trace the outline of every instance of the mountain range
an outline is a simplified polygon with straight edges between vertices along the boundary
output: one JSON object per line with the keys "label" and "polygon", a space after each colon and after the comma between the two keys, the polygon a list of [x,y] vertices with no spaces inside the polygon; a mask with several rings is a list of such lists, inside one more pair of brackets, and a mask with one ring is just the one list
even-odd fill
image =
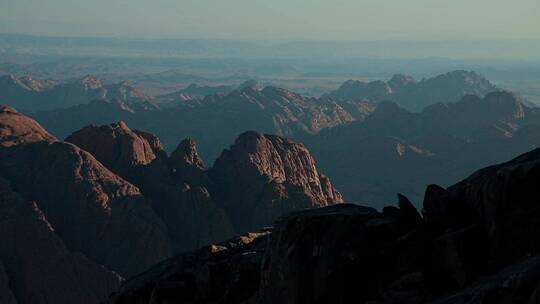
{"label": "mountain range", "polygon": [[[192,87],[165,97],[150,97],[124,82],[107,86],[90,77],[77,86],[82,100],[98,91],[102,96],[79,104],[69,97],[61,102],[72,106],[41,111],[18,111],[10,106],[0,105],[0,243],[0,303],[281,303],[474,303],[540,303],[540,244],[535,236],[539,229],[536,183],[540,174],[540,112],[513,92],[484,90],[483,81],[466,81],[471,87],[457,86],[444,95],[453,100],[429,104],[420,111],[410,111],[403,101],[378,100],[374,97],[304,96],[285,89],[253,82],[234,87]],[[9,76],[9,87],[25,87],[9,98],[30,94],[23,103],[44,102],[70,85]],[[389,82],[412,86],[427,86],[402,75]],[[461,78],[474,77],[466,71],[446,74],[441,79]],[[397,206],[388,206],[398,192]]]}
{"label": "mountain range", "polygon": [[89,124],[106,124],[121,120],[140,129],[148,130],[158,135],[162,140],[166,150],[171,152],[179,138],[190,137],[194,138],[202,148],[202,158],[208,160],[216,159],[222,147],[234,140],[237,135],[247,130],[255,130],[266,133],[292,137],[306,133],[316,133],[323,129],[350,123],[354,120],[361,120],[375,108],[371,103],[362,101],[336,101],[329,99],[319,99],[308,97],[277,87],[261,87],[256,83],[251,86],[245,86],[226,94],[209,95],[202,99],[189,99],[178,103],[174,106],[150,110],[135,103],[129,104],[117,99],[108,100],[104,99],[63,109],[28,113],[54,134],[61,138],[67,136],[74,130]]}
{"label": "mountain range", "polygon": [[418,82],[404,76],[396,76],[388,83],[397,88],[397,83],[421,87],[424,95],[422,103],[430,102],[429,96],[440,93],[439,86],[447,85],[456,97],[451,103],[431,103],[421,111],[411,112],[393,101],[370,101],[365,98],[349,99],[328,96],[319,98],[308,97],[280,88],[249,82],[227,93],[222,92],[201,97],[179,98],[180,93],[164,107],[149,108],[125,101],[104,99],[63,109],[28,113],[59,138],[64,138],[75,130],[90,124],[109,124],[116,121],[125,121],[128,125],[154,133],[162,140],[165,150],[171,152],[180,138],[192,137],[201,148],[201,158],[211,162],[218,157],[222,148],[234,140],[238,134],[250,129],[292,138],[305,144],[341,191],[345,201],[366,204],[380,208],[392,200],[396,192],[404,193],[418,206],[422,199],[423,189],[432,182],[447,186],[465,177],[476,169],[507,159],[536,147],[539,143],[538,128],[538,110],[528,105],[520,96],[504,91],[496,91],[481,95],[460,95],[466,92],[487,92],[486,86],[495,90],[494,86],[473,72],[456,71]]}
{"label": "mountain range", "polygon": [[337,89],[327,94],[326,96],[337,99],[348,99],[346,100],[365,99],[374,102],[389,100],[393,101],[402,107],[412,111],[420,111],[425,107],[437,103],[447,103],[454,102],[466,95],[477,95],[481,97],[490,92],[497,91],[497,87],[480,75],[471,71],[456,70],[451,72],[418,81],[409,75],[397,74],[387,81],[377,81],[367,82],[352,80],[347,81]]}
{"label": "mountain range", "polygon": [[123,279],[132,276],[173,255],[214,242],[224,240],[236,234],[270,225],[279,215],[296,210],[343,203],[341,196],[328,179],[317,170],[314,160],[304,146],[281,137],[253,132],[242,133],[229,149],[225,150],[212,168],[205,168],[191,139],[183,140],[169,157],[164,151],[158,138],[150,133],[130,129],[124,122],[101,126],[88,126],[75,132],[64,141],[58,140],[32,119],[7,106],[0,106],[0,194],[1,222],[0,239],[4,245],[0,250],[0,293],[10,303],[99,303],[115,290]]}

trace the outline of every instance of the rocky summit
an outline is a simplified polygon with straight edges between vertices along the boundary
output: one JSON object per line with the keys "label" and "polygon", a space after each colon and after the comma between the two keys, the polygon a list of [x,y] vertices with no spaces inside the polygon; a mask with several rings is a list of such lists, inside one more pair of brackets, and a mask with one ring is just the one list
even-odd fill
{"label": "rocky summit", "polygon": [[[184,255],[161,264],[135,278],[124,283],[119,293],[111,298],[111,303],[171,303],[177,301],[188,303],[443,303],[447,304],[470,303],[494,304],[511,303],[540,303],[540,243],[536,237],[539,227],[537,182],[540,175],[540,150],[535,150],[508,162],[480,170],[464,180],[446,189],[436,185],[427,187],[421,216],[406,197],[399,195],[398,207],[388,206],[380,212],[371,208],[347,204],[341,204],[318,209],[294,212],[279,218],[270,232],[251,234],[246,243],[233,240]],[[254,280],[244,280],[247,275]],[[231,282],[230,277],[240,278]]]}

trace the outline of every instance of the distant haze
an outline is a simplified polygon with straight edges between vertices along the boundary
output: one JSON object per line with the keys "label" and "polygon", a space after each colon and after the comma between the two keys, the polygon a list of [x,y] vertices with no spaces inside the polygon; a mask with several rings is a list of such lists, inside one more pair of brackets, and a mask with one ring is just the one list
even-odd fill
{"label": "distant haze", "polygon": [[359,40],[420,39],[424,40],[513,39],[540,39],[540,5],[538,0],[385,0],[265,0],[228,0],[220,1],[198,0],[84,0],[0,0],[0,32],[22,33],[46,35],[95,36],[115,36],[149,38],[224,38],[247,39],[311,39],[334,40]]}

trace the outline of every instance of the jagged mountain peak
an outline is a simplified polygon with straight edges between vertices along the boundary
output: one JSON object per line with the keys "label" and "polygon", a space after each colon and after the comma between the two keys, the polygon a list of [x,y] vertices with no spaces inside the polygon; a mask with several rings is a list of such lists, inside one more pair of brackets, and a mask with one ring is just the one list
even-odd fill
{"label": "jagged mountain peak", "polygon": [[170,157],[171,162],[174,164],[185,164],[197,167],[204,170],[204,164],[198,153],[197,148],[196,142],[191,138],[187,138],[181,141],[181,142],[173,152]]}

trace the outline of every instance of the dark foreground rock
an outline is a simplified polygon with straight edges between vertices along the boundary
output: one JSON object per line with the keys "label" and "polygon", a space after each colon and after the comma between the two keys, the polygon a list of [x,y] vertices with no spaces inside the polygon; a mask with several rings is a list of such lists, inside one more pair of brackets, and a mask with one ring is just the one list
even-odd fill
{"label": "dark foreground rock", "polygon": [[104,267],[90,260],[80,253],[70,252],[63,241],[56,234],[52,226],[45,218],[44,214],[34,202],[27,201],[13,191],[7,181],[0,177],[0,303],[6,304],[13,303],[96,303],[105,299],[120,286],[121,277]]}
{"label": "dark foreground rock", "polygon": [[[257,286],[244,284],[233,280],[233,285],[249,294],[235,300],[223,302],[201,297],[194,298],[190,289],[175,287],[168,289],[166,301],[155,297],[151,302],[146,295],[149,291],[130,281],[124,284],[119,295],[111,301],[119,303],[127,296],[135,303],[169,303],[190,297],[188,303],[414,303],[456,304],[461,303],[487,304],[520,303],[527,304],[540,303],[540,241],[537,236],[540,228],[539,211],[540,150],[535,150],[506,163],[481,170],[459,183],[446,189],[431,184],[426,191],[422,218],[404,196],[399,195],[399,207],[385,207],[382,213],[367,207],[344,204],[312,210],[300,211],[284,216],[276,221],[263,255],[258,261]],[[146,287],[176,281],[175,274],[185,273],[184,268],[164,275],[154,268],[144,274]],[[218,285],[206,284],[202,292],[198,285],[197,293],[213,294],[221,290]],[[253,267],[253,262],[237,259],[235,268]],[[205,256],[204,251],[191,253],[201,260]]]}
{"label": "dark foreground rock", "polygon": [[117,303],[134,304],[145,303],[247,303],[253,300],[259,285],[260,277],[260,266],[270,233],[268,230],[245,234],[226,242],[205,247],[199,250],[176,257],[158,264],[149,271],[133,278],[121,288],[118,294],[111,300]]}

